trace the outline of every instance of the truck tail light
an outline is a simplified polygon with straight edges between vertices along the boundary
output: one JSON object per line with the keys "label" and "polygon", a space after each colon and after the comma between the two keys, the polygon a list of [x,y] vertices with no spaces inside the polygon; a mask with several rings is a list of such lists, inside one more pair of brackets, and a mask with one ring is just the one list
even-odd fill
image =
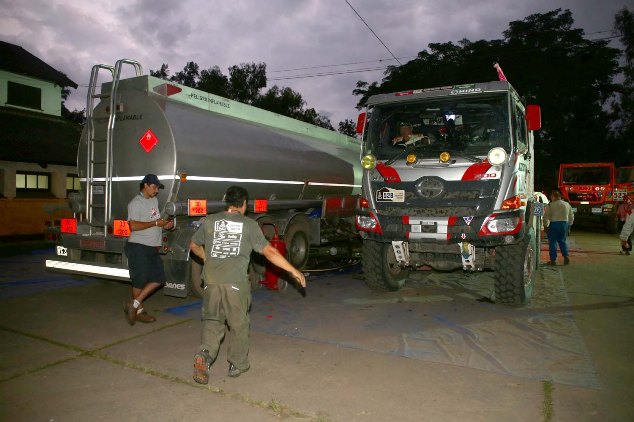
{"label": "truck tail light", "polygon": [[62,233],[75,234],[77,233],[77,220],[73,218],[64,218],[60,219],[60,230]]}

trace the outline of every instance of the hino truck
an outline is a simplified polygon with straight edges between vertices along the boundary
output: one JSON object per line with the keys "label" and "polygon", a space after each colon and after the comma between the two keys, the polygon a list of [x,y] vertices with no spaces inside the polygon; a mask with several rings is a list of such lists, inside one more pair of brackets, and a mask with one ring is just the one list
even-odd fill
{"label": "hino truck", "polygon": [[492,82],[447,86],[375,95],[367,100],[367,109],[359,116],[357,131],[363,135],[362,167],[362,196],[356,224],[363,238],[362,264],[366,283],[372,289],[394,291],[402,287],[410,271],[421,270],[453,271],[461,269],[467,271],[493,270],[495,302],[518,306],[526,304],[532,293],[539,261],[540,228],[543,205],[533,199],[534,161],[533,132],[541,127],[540,107],[535,105],[525,106],[517,92],[506,80]]}
{"label": "hino truck", "polygon": [[[250,194],[249,211],[268,237],[279,235],[276,241],[284,241],[289,261],[299,268],[306,268],[321,259],[354,260],[360,253],[353,243],[358,237],[354,223],[362,173],[359,160],[360,140],[192,88],[143,74],[141,66],[137,61],[122,59],[114,65],[97,65],[92,68],[86,108],[87,119],[78,150],[78,173],[82,190],[69,198],[74,217],[60,221],[55,256],[45,262],[48,270],[121,280],[130,280],[124,248],[130,232],[127,220],[127,204],[139,191],[139,185],[145,173],[157,174],[165,188],[158,195],[161,216],[175,220],[174,229],[163,232],[161,251],[167,278],[165,294],[183,297],[189,292],[201,295],[201,266],[189,252],[190,239],[206,215],[224,209],[223,196],[227,187],[236,184],[246,188]],[[253,261],[252,270],[257,280],[265,271],[265,263]],[[124,69],[135,76],[123,78]]]}

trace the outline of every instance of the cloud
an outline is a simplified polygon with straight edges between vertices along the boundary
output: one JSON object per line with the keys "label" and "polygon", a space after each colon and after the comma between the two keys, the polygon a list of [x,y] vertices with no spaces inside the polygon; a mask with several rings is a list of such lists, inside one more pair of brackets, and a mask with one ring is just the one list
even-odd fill
{"label": "cloud", "polygon": [[[112,64],[120,58],[138,59],[146,73],[168,62],[172,73],[181,70],[188,61],[195,61],[203,69],[217,66],[226,74],[229,66],[249,62],[266,62],[270,79],[307,75],[314,76],[297,79],[270,80],[269,85],[287,86],[300,93],[310,107],[330,116],[334,127],[342,120],[356,117],[356,98],[351,94],[357,80],[380,81],[384,75],[382,69],[355,73],[343,73],[355,69],[378,68],[395,63],[386,49],[344,1],[300,0],[182,0],[112,0],[108,2],[63,0],[31,0],[20,2],[0,0],[0,39],[20,45],[67,75],[81,86],[69,99],[70,108],[82,109],[91,66],[98,63]],[[509,22],[523,19],[533,13],[543,13],[559,8],[572,10],[575,23],[589,34],[612,29],[615,13],[627,4],[624,0],[532,0],[521,2],[510,0],[455,0],[451,2],[394,0],[348,0],[366,22],[395,55],[405,62],[432,43],[455,42],[465,38],[472,41],[500,39]],[[320,73],[342,73],[327,76],[315,76]],[[329,66],[356,63],[348,66]]]}

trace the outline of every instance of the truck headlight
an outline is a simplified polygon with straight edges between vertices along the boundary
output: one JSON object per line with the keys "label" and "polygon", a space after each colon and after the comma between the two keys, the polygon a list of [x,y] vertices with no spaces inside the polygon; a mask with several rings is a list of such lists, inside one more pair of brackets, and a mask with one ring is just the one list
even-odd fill
{"label": "truck headlight", "polygon": [[487,156],[487,159],[490,164],[495,165],[499,165],[503,164],[506,160],[507,158],[507,154],[505,150],[503,148],[499,147],[495,147],[490,150]]}
{"label": "truck headlight", "polygon": [[362,167],[366,170],[371,170],[375,168],[376,164],[376,158],[375,156],[371,154],[366,154],[361,160]]}
{"label": "truck headlight", "polygon": [[368,230],[372,230],[376,227],[377,223],[376,220],[371,217],[367,216],[357,216],[357,223],[360,228]]}
{"label": "truck headlight", "polygon": [[514,231],[517,226],[519,222],[519,217],[512,217],[510,218],[494,219],[487,222],[486,226],[488,230],[492,233],[499,233],[510,232]]}

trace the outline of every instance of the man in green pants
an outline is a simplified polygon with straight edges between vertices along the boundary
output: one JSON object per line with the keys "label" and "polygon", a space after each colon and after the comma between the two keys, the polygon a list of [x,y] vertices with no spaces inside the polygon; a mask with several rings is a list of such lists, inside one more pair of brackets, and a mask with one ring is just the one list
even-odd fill
{"label": "man in green pants", "polygon": [[229,377],[237,377],[249,369],[248,353],[249,347],[249,308],[251,300],[250,283],[248,279],[248,269],[251,252],[255,251],[263,255],[273,264],[289,272],[304,288],[306,284],[304,275],[289,263],[265,238],[257,222],[244,215],[247,208],[248,194],[246,190],[238,186],[232,186],[227,189],[224,199],[226,206],[225,211],[208,216],[191,239],[190,250],[204,261],[203,276],[206,285],[203,294],[201,346],[194,359],[194,381],[207,385],[209,378],[209,368],[216,358],[225,332],[225,323],[229,326],[230,334],[228,349]]}

